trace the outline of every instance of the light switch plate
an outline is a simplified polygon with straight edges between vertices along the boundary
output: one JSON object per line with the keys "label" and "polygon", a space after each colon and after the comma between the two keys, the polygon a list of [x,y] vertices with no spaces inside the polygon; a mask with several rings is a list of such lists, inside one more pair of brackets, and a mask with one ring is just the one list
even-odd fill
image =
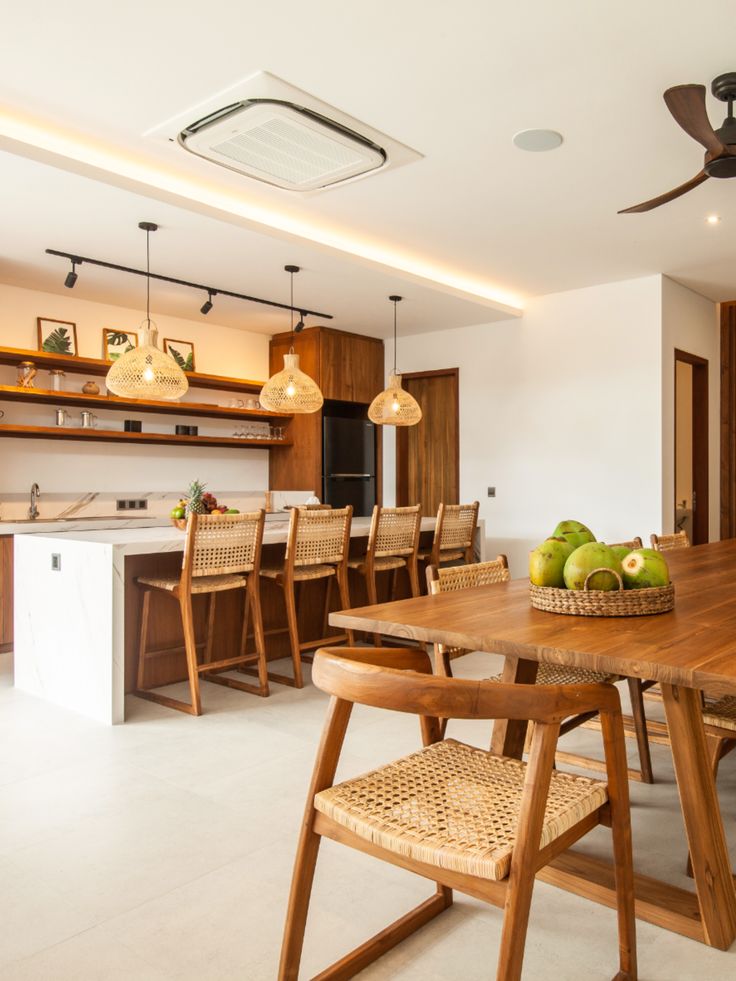
{"label": "light switch plate", "polygon": [[61,571],[61,557],[60,553],[51,553],[51,567],[52,571]]}
{"label": "light switch plate", "polygon": [[496,490],[495,486],[489,486],[487,489],[487,496],[490,498],[495,498],[496,494]]}

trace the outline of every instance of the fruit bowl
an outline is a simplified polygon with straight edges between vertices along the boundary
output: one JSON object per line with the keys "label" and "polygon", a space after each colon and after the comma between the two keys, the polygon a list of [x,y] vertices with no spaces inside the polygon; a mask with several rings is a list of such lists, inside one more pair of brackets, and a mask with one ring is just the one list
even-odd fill
{"label": "fruit bowl", "polygon": [[[531,604],[535,609],[559,614],[602,617],[654,615],[671,611],[674,607],[674,585],[636,589],[624,589],[621,577],[613,569],[593,569],[586,578],[583,590],[537,586],[530,583]],[[592,576],[605,571],[617,579],[617,588],[609,591],[588,589],[588,583]]]}
{"label": "fruit bowl", "polygon": [[172,517],[171,520],[172,525],[185,532],[187,525],[187,518],[180,518],[182,519]]}

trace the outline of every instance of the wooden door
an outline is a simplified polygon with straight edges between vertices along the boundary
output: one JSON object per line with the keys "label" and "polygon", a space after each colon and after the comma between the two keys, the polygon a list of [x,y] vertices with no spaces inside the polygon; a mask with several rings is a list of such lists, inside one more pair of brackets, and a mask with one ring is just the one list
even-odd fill
{"label": "wooden door", "polygon": [[721,436],[720,447],[720,535],[722,539],[736,537],[736,301],[721,304],[721,342],[720,346],[721,362],[720,370],[721,378],[720,396],[721,400],[720,425]]}
{"label": "wooden door", "polygon": [[[675,530],[681,530],[678,517],[685,521],[691,521],[691,529],[682,524],[682,529],[687,531],[692,544],[703,544],[709,542],[709,503],[708,394],[708,360],[681,350],[675,350],[675,502]],[[691,499],[687,500],[687,492],[679,495],[684,501],[678,499],[678,479],[689,491]],[[686,385],[685,400],[680,397]]]}
{"label": "wooden door", "polygon": [[423,515],[435,515],[440,503],[459,504],[459,369],[451,368],[402,375],[404,388],[416,399],[422,409],[423,419],[415,426],[397,428],[397,488],[396,499],[399,506],[421,503]]}
{"label": "wooden door", "polygon": [[13,548],[14,540],[12,536],[1,536],[0,541],[0,653],[11,650],[13,645]]}

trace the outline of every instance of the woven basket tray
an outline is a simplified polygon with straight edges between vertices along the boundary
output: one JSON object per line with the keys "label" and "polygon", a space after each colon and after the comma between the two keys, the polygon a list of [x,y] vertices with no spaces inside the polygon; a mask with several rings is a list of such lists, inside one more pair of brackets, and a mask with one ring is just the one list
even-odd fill
{"label": "woven basket tray", "polygon": [[[624,590],[622,579],[618,573],[609,569],[595,569],[586,578],[583,591],[551,587],[540,587],[530,584],[531,605],[535,608],[543,611],[561,614],[584,616],[642,616],[668,612],[674,608],[674,588],[672,584],[664,587]],[[604,571],[608,572],[618,580],[618,589],[610,591],[588,590],[588,582],[593,574]]]}

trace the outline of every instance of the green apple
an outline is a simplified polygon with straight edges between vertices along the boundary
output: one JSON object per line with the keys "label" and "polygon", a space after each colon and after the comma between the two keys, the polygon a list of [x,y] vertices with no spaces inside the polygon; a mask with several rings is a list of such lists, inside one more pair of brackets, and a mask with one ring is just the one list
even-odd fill
{"label": "green apple", "polygon": [[667,586],[670,581],[667,563],[661,552],[651,549],[642,548],[630,552],[622,563],[623,577],[625,587],[631,589],[653,588]]}
{"label": "green apple", "polygon": [[185,516],[185,511],[184,507],[178,506],[173,508],[170,515],[172,519],[179,520],[183,519]]}
{"label": "green apple", "polygon": [[[591,590],[608,591],[620,588],[618,578],[610,573],[615,572],[621,575],[621,562],[610,547],[601,542],[589,542],[575,549],[566,561],[563,573],[565,584],[569,590],[584,590],[586,579],[590,574],[587,588]],[[612,570],[610,572],[594,570]]]}
{"label": "green apple", "polygon": [[530,553],[529,572],[531,582],[536,586],[564,588],[563,570],[567,559],[573,550],[573,546],[563,538],[553,538],[548,539]]}
{"label": "green apple", "polygon": [[234,508],[229,508],[224,512],[227,514],[238,514],[240,513],[238,509]]}

